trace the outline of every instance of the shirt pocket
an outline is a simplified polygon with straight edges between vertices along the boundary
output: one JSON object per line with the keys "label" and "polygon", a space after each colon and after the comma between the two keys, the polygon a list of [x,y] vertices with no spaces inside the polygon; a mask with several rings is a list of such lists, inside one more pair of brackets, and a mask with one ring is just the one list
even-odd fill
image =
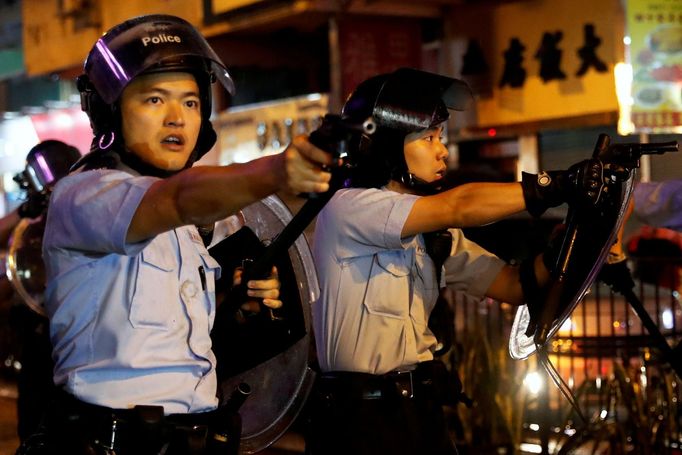
{"label": "shirt pocket", "polygon": [[411,279],[410,274],[411,264],[409,252],[402,250],[396,251],[383,251],[375,254],[365,297],[364,304],[370,314],[397,319],[405,319],[409,314],[409,310],[411,286]]}
{"label": "shirt pocket", "polygon": [[152,243],[140,253],[138,264],[138,270],[134,293],[132,298],[129,319],[134,328],[147,328],[161,330],[168,330],[174,318],[172,309],[176,306],[176,302],[178,298],[178,283],[174,250],[166,248],[155,248]]}
{"label": "shirt pocket", "polygon": [[200,253],[204,273],[203,273],[204,276],[199,278],[202,280],[202,288],[209,305],[209,311],[212,316],[214,314],[216,305],[216,298],[215,291],[216,293],[215,281],[220,278],[221,272],[221,265],[207,252],[205,253]]}

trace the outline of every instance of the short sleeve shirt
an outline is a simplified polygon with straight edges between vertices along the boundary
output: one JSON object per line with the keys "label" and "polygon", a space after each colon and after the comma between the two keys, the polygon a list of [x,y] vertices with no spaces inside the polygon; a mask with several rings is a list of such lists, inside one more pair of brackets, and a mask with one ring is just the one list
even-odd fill
{"label": "short sleeve shirt", "polygon": [[[389,371],[411,369],[418,363],[432,359],[436,341],[428,326],[428,320],[437,298],[439,290],[434,263],[426,253],[422,235],[401,238],[402,228],[418,196],[398,193],[384,189],[345,189],[338,191],[318,216],[313,244],[313,252],[321,288],[320,297],[312,307],[318,357],[322,371],[349,371],[382,374]],[[476,297],[482,297],[503,266],[503,261],[465,238],[460,230],[452,228],[453,242],[450,257],[445,260],[443,278],[447,285]]]}
{"label": "short sleeve shirt", "polygon": [[211,348],[210,331],[215,313],[214,279],[219,270],[218,264],[211,258],[194,226],[184,226],[132,245],[126,242],[126,235],[134,214],[147,190],[158,178],[132,175],[122,170],[88,170],[68,176],[58,182],[51,197],[43,243],[43,251],[47,275],[46,308],[50,321],[50,332],[55,363],[54,379],[57,384],[84,401],[114,408],[128,408],[139,404],[164,406],[165,413],[203,412],[217,407],[215,361]]}

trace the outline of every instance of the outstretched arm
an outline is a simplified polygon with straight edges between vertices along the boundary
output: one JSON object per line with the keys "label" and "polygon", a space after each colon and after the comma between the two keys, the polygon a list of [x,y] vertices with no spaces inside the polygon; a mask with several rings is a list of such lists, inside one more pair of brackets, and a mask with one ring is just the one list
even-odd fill
{"label": "outstretched arm", "polygon": [[310,144],[304,136],[298,136],[282,154],[267,156],[247,163],[224,166],[199,166],[185,170],[171,177],[154,183],[148,190],[137,209],[128,231],[126,240],[131,243],[143,240],[177,227],[190,224],[205,225],[227,217],[242,208],[280,190],[288,190],[294,193],[303,192],[325,192],[329,187],[330,173],[322,170],[321,165],[329,165],[331,161],[330,155]]}
{"label": "outstretched arm", "polygon": [[598,159],[589,159],[575,164],[564,171],[552,171],[535,174],[523,173],[522,183],[473,183],[462,185],[436,195],[424,197],[416,201],[402,231],[403,237],[448,228],[459,228],[477,226],[497,221],[518,212],[526,210],[533,216],[540,216],[547,208],[557,206],[565,202],[577,201],[595,204],[601,196],[604,186],[603,164]]}
{"label": "outstretched arm", "polygon": [[[521,285],[520,270],[519,266],[505,265],[498,274],[486,292],[486,296],[502,302],[509,303],[515,305],[521,305],[525,303],[523,290]],[[550,274],[545,266],[542,258],[542,254],[535,257],[533,264],[536,278],[539,287],[543,288],[549,284],[550,278]]]}
{"label": "outstretched arm", "polygon": [[460,228],[484,225],[504,218],[524,210],[525,204],[522,189],[520,183],[468,183],[436,195],[419,198],[415,203],[403,227],[402,233],[403,237],[449,228]]}

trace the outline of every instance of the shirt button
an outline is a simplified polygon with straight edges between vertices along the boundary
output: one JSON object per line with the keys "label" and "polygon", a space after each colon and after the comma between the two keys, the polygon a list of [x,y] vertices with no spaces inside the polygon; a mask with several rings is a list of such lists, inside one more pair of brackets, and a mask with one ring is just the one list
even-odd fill
{"label": "shirt button", "polygon": [[196,296],[198,291],[198,289],[196,285],[191,281],[187,280],[182,283],[181,288],[181,294],[185,297],[191,298]]}

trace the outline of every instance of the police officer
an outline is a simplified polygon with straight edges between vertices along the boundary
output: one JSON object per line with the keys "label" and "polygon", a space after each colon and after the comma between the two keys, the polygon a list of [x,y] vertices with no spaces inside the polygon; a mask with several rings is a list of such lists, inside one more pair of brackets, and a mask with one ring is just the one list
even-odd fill
{"label": "police officer", "polygon": [[[21,369],[18,376],[17,428],[20,441],[26,440],[38,427],[53,393],[51,347],[48,334],[48,322],[42,310],[42,295],[37,295],[44,283],[44,266],[39,252],[44,226],[44,217],[50,194],[55,183],[68,174],[69,169],[82,155],[76,147],[54,139],[48,139],[37,144],[27,153],[25,169],[13,178],[26,193],[26,198],[18,208],[0,220],[0,243],[6,244],[13,233],[11,245],[24,245],[19,248],[15,247],[12,262],[14,269],[8,274],[13,277],[11,283],[25,304],[12,307],[11,323],[19,342]],[[32,220],[30,225],[24,224],[18,231],[16,227],[23,218]]]}
{"label": "police officer", "polygon": [[[47,444],[54,453],[206,453],[207,449],[224,453],[234,437],[217,427],[230,419],[218,408],[216,366],[209,335],[215,313],[214,281],[221,269],[208,253],[197,227],[209,225],[276,191],[288,189],[294,192],[326,191],[330,175],[319,167],[330,162],[327,154],[311,145],[304,136],[296,137],[283,153],[225,167],[192,167],[193,163],[212,147],[217,137],[209,120],[211,112],[211,84],[217,81],[232,95],[235,87],[222,61],[195,28],[180,18],[163,14],[132,18],[110,29],[95,43],[85,62],[83,75],[78,78],[78,87],[94,133],[91,151],[76,167],[76,171],[57,184],[51,198],[43,246],[48,279],[46,301],[55,366],[54,379],[62,391],[46,422]],[[276,278],[248,282],[250,295],[275,308],[280,305]]]}
{"label": "police officer", "polygon": [[359,158],[350,188],[339,190],[318,216],[312,248],[322,291],[312,310],[320,372],[306,447],[310,454],[456,454],[446,429],[441,406],[458,399],[442,363],[433,360],[437,342],[429,322],[441,286],[448,286],[478,298],[485,296],[514,304],[524,303],[524,293],[537,292],[550,278],[541,256],[530,258],[520,269],[506,263],[464,237],[459,228],[483,225],[525,210],[537,215],[570,199],[581,198],[592,204],[601,188],[601,165],[597,160],[583,162],[567,171],[524,175],[522,183],[472,183],[441,191],[448,151],[443,143],[444,125],[451,109],[463,110],[471,97],[468,87],[461,81],[407,68],[368,79],[359,85],[343,106],[342,117],[358,123],[372,115],[377,128],[374,135],[363,137],[351,153]]}

